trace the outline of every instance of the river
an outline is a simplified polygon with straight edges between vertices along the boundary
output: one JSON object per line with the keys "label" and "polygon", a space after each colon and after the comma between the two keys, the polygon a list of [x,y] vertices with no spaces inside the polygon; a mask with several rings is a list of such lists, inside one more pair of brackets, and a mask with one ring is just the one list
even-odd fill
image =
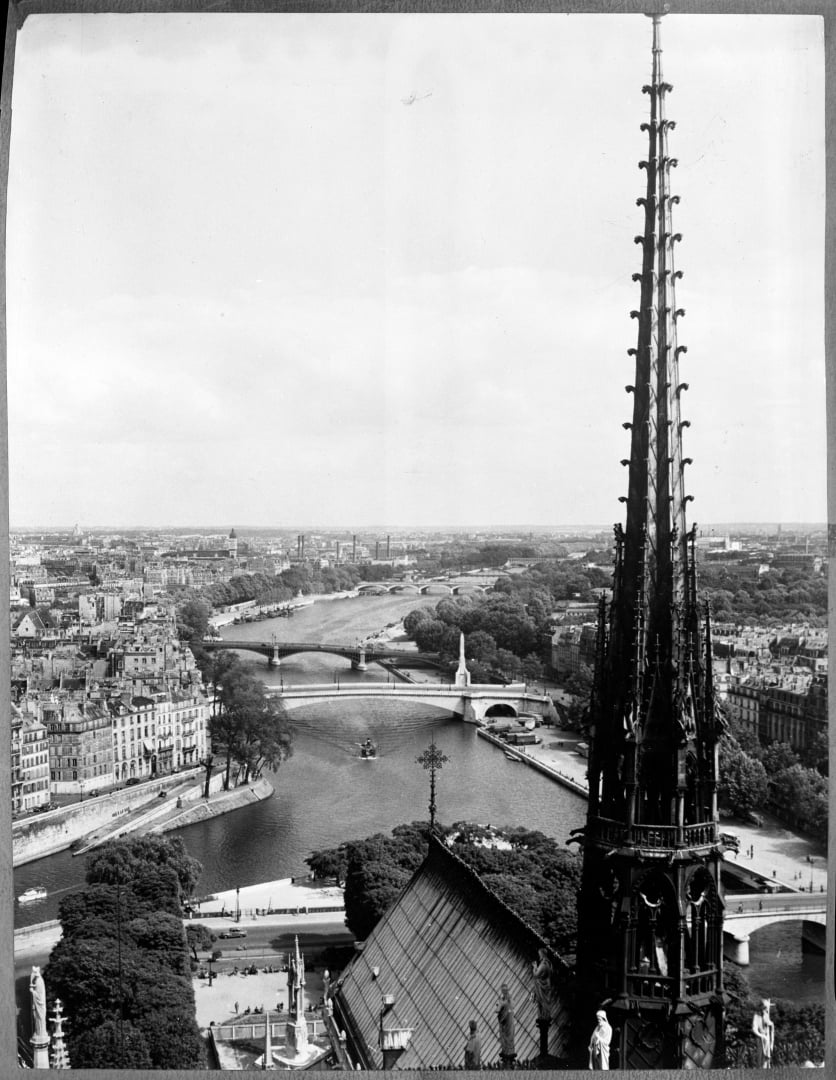
{"label": "river", "polygon": [[[197,891],[207,893],[306,873],[305,857],[315,850],[390,829],[399,823],[428,819],[429,775],[415,760],[433,739],[447,759],[437,776],[436,798],[438,819],[445,824],[466,820],[539,829],[563,842],[585,819],[585,800],[529,768],[510,763],[501,752],[477,736],[474,728],[433,707],[378,699],[325,702],[293,711],[294,755],[270,777],[276,795],[265,801],[177,832],[205,868]],[[413,596],[395,595],[319,601],[288,618],[224,627],[221,635],[229,640],[282,640],[350,644],[401,618],[416,606],[438,602]],[[784,926],[753,934],[749,976],[755,992],[818,1001],[823,993],[824,957],[800,955],[799,926]],[[42,884],[50,894],[47,900],[22,909],[16,904],[15,926],[57,917],[59,899],[82,883],[84,861],[63,852],[15,870],[15,893]],[[281,677],[286,684],[339,682],[387,681],[386,671],[371,663],[366,673],[351,671],[349,661],[327,654],[297,654],[282,661]],[[280,675],[255,653],[240,652],[242,661],[274,685]],[[358,743],[369,735],[379,744],[379,758],[369,761],[358,758]]]}

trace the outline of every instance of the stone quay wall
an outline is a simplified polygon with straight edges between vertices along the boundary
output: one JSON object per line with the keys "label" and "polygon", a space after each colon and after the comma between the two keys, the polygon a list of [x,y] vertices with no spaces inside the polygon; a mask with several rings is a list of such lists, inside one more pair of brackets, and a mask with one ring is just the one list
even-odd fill
{"label": "stone quay wall", "polygon": [[12,827],[13,866],[19,866],[65,849],[73,843],[100,829],[114,825],[119,818],[158,798],[160,791],[168,791],[191,780],[194,785],[179,793],[184,800],[199,799],[202,793],[202,780],[205,774],[201,767],[119,790],[15,822]]}

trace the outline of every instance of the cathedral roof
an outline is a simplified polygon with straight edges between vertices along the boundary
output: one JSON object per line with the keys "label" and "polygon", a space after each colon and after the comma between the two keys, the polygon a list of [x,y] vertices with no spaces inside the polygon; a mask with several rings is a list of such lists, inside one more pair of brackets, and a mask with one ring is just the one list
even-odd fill
{"label": "cathedral roof", "polygon": [[[352,1047],[366,1067],[376,1069],[383,1067],[379,1041],[382,995],[391,995],[395,1002],[384,1017],[384,1028],[412,1028],[410,1043],[397,1062],[397,1069],[461,1066],[469,1020],[477,1020],[481,1040],[483,1065],[498,1063],[500,1054],[496,1011],[502,984],[508,985],[516,1019],[516,1053],[519,1061],[535,1058],[540,1048],[533,992],[532,963],[547,942],[508,907],[480,880],[479,876],[441,842],[431,839],[428,855],[398,899],[379,922],[337,983],[334,997]],[[550,1053],[560,1055],[568,1024],[565,1001],[556,996]],[[568,966],[550,953],[555,970],[566,972]]]}

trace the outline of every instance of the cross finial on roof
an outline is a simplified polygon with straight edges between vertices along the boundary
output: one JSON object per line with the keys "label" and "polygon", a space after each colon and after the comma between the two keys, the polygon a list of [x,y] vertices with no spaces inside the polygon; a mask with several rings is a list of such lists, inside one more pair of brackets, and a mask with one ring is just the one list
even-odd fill
{"label": "cross finial on roof", "polygon": [[429,805],[430,819],[430,828],[434,832],[436,807],[435,798],[435,773],[450,759],[436,747],[433,735],[430,747],[426,750],[415,760],[419,764],[430,771],[430,801]]}

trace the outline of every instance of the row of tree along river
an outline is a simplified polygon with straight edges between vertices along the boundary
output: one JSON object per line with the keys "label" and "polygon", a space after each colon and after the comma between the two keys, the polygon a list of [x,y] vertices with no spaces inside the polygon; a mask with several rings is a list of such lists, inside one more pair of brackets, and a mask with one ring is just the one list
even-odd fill
{"label": "row of tree along river", "polygon": [[[534,770],[510,763],[504,754],[477,736],[474,728],[433,707],[375,698],[325,701],[290,712],[294,736],[294,754],[270,779],[276,791],[271,799],[181,830],[179,835],[205,868],[197,890],[203,894],[306,873],[305,857],[313,851],[388,830],[399,823],[428,819],[429,775],[415,760],[433,740],[448,759],[436,777],[437,817],[445,823],[465,820],[538,829],[563,841],[585,820],[585,800]],[[400,619],[420,602],[414,595],[325,599],[297,611],[294,617],[221,628],[228,640],[278,640],[351,644]],[[760,969],[767,980],[763,990],[775,989],[777,976],[784,995],[791,991],[796,999],[820,997],[824,958],[801,956],[798,926],[782,928],[783,937],[765,929],[753,937],[751,981],[760,992]],[[22,909],[16,904],[16,926],[56,917],[59,898],[82,882],[84,862],[65,852],[22,867],[15,872],[15,893],[39,884],[47,888],[49,899]],[[366,672],[352,672],[349,661],[330,654],[295,654],[282,661],[281,678],[285,684],[326,683],[339,679],[341,685],[387,680],[387,672],[372,663]],[[263,675],[268,685],[279,685],[281,675],[256,653],[241,652],[241,659]],[[369,737],[379,746],[375,759],[360,758],[360,743]]]}

